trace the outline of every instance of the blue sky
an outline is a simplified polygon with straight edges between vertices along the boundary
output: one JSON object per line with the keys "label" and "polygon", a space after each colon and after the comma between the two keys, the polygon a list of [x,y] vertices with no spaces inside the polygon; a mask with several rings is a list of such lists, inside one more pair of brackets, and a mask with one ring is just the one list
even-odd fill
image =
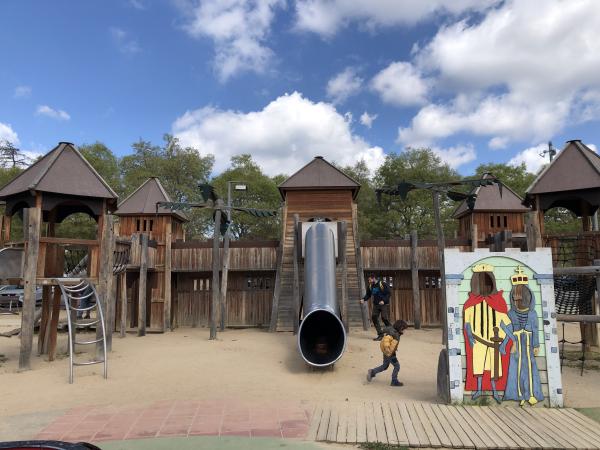
{"label": "blue sky", "polygon": [[82,144],[101,140],[119,156],[131,152],[131,144],[140,138],[158,143],[164,133],[174,133],[185,144],[216,156],[216,172],[226,167],[232,154],[249,153],[270,173],[291,173],[317,154],[347,165],[364,158],[374,169],[388,152],[400,152],[408,146],[428,146],[463,174],[470,174],[479,163],[524,161],[533,172],[545,161],[538,154],[550,139],[560,149],[566,140],[578,138],[595,147],[599,143],[600,93],[600,6],[596,0],[261,0],[157,0],[55,1],[5,0],[0,3],[0,39],[3,56],[0,68],[0,138],[13,140],[24,150],[43,154],[61,140]]}

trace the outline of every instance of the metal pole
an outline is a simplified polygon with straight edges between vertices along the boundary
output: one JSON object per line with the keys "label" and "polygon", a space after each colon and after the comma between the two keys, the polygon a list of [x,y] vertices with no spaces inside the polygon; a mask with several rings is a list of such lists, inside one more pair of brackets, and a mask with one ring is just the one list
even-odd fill
{"label": "metal pole", "polygon": [[220,198],[216,202],[213,239],[212,260],[212,302],[210,316],[210,340],[216,339],[217,335],[217,315],[218,303],[220,298],[219,277],[219,241],[221,214],[223,202]]}
{"label": "metal pole", "polygon": [[433,193],[434,216],[437,234],[440,271],[441,284],[440,289],[440,318],[443,329],[443,344],[447,343],[447,322],[445,286],[445,268],[444,255],[445,241],[440,214],[440,198],[439,200],[440,193],[434,190]]}

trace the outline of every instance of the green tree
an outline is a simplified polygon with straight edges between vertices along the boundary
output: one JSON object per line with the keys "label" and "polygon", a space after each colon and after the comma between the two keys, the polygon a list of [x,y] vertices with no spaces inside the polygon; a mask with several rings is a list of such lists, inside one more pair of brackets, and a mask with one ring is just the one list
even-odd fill
{"label": "green tree", "polygon": [[378,224],[374,217],[377,213],[375,190],[373,185],[373,181],[367,165],[365,161],[361,160],[354,165],[341,168],[341,170],[361,185],[356,201],[358,213],[358,226],[361,239],[370,239],[378,237],[380,233],[377,228]]}
{"label": "green tree", "polygon": [[[185,202],[198,202],[202,201],[198,185],[208,182],[214,163],[214,159],[212,155],[203,156],[195,149],[191,147],[182,147],[177,139],[171,135],[165,134],[163,146],[158,146],[146,141],[141,140],[133,144],[133,154],[123,157],[119,164],[125,195],[128,195],[140,186],[148,177],[159,177],[166,190],[174,201]],[[187,214],[190,222],[185,225],[187,234],[191,238],[204,236],[209,228],[212,218],[205,212],[195,209]]]}
{"label": "green tree", "polygon": [[110,149],[104,144],[98,141],[92,144],[83,144],[78,148],[81,153],[92,166],[118,195],[121,196],[123,192],[121,183],[118,160]]}
{"label": "green tree", "polygon": [[[231,157],[231,167],[213,179],[211,183],[215,188],[220,197],[227,203],[227,181],[234,181],[244,182],[249,188],[245,191],[236,191],[232,188],[232,205],[252,208],[277,210],[282,202],[277,186],[285,177],[280,175],[273,178],[266,176],[248,153]],[[239,212],[233,211],[231,229],[233,239],[253,239],[257,238],[270,239],[279,239],[280,221],[280,215],[272,218],[258,218]]]}
{"label": "green tree", "polygon": [[[435,233],[432,192],[423,190],[410,191],[405,201],[397,197],[383,197],[381,206],[374,200],[367,208],[366,213],[370,222],[369,232],[371,236],[381,238],[393,238],[404,237],[413,229],[418,231],[420,237],[434,237]],[[425,148],[416,149],[410,148],[399,154],[388,154],[383,165],[376,171],[374,187],[393,186],[402,181],[439,182],[457,180],[461,178],[459,174],[430,150]],[[442,222],[446,236],[452,236],[457,226],[457,222],[450,217],[452,213],[458,204],[442,194],[440,200]]]}

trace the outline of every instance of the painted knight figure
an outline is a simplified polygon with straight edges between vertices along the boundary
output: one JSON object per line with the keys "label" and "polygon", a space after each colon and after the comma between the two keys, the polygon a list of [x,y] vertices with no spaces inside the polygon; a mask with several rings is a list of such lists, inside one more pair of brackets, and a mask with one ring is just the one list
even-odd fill
{"label": "painted knight figure", "polygon": [[505,389],[504,400],[512,400],[519,401],[521,406],[527,403],[533,405],[544,399],[536,358],[539,352],[540,346],[538,328],[538,316],[535,309],[535,296],[528,286],[528,277],[524,275],[521,266],[516,269],[517,274],[511,277],[512,290],[510,294],[511,308],[508,314],[510,323],[503,326],[506,336],[500,350],[502,354],[510,354],[510,364],[508,370],[508,378]]}
{"label": "painted knight figure", "polygon": [[506,375],[509,362],[509,358],[507,354],[501,352],[501,346],[504,342],[504,348],[509,348],[511,342],[506,342],[506,329],[510,323],[507,305],[503,297],[503,291],[497,291],[492,265],[487,264],[478,264],[473,267],[473,276],[471,280],[471,290],[464,305],[463,322],[467,366],[466,375],[466,389],[473,391],[472,398],[474,400],[480,397],[484,391],[491,391],[495,400],[500,403],[502,398],[498,392],[504,390],[506,385]]}

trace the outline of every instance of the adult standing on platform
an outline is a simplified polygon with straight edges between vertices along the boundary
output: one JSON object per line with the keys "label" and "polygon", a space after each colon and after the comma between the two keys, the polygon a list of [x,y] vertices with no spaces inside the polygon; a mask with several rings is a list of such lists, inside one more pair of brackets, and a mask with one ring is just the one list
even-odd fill
{"label": "adult standing on platform", "polygon": [[383,332],[379,320],[379,314],[386,327],[390,327],[389,314],[390,308],[389,304],[390,298],[390,290],[388,284],[379,277],[376,277],[375,274],[371,273],[368,278],[367,292],[364,297],[360,300],[361,304],[373,297],[372,320],[377,332],[377,336],[373,340],[380,341],[383,337]]}

